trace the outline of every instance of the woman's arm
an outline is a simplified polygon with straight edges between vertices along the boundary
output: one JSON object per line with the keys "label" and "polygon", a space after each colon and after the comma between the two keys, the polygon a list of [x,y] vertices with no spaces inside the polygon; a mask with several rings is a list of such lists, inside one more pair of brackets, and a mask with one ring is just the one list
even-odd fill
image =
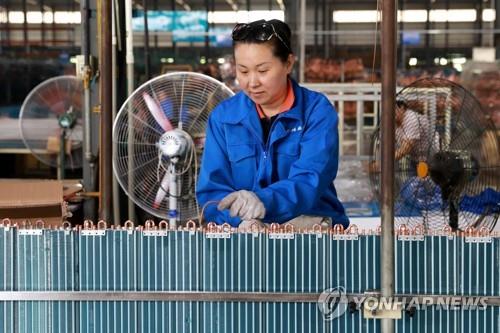
{"label": "woman's arm", "polygon": [[310,210],[315,204],[319,198],[336,177],[338,166],[338,116],[331,104],[324,98],[311,112],[304,126],[304,132],[300,141],[300,154],[297,160],[291,166],[288,179],[281,180],[255,192],[264,204],[267,211],[264,221],[285,222]]}
{"label": "woman's arm", "polygon": [[239,217],[230,217],[228,210],[222,211],[217,210],[217,203],[206,204],[211,201],[219,201],[229,194],[236,190],[232,187],[231,171],[226,150],[224,134],[219,122],[216,119],[215,109],[210,115],[206,131],[206,139],[196,191],[198,203],[202,209],[206,205],[204,212],[204,218],[206,222],[215,222],[219,224],[228,223],[234,226],[238,226],[241,221]]}

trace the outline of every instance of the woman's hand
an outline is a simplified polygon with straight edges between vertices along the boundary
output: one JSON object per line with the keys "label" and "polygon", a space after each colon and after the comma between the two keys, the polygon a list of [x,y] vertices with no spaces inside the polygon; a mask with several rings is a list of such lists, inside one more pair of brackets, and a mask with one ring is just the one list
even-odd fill
{"label": "woman's hand", "polygon": [[260,219],[264,218],[266,211],[264,205],[260,199],[258,198],[256,194],[250,191],[242,190],[233,192],[221,200],[217,208],[221,211],[225,209],[229,209],[231,217],[237,216],[244,220]]}

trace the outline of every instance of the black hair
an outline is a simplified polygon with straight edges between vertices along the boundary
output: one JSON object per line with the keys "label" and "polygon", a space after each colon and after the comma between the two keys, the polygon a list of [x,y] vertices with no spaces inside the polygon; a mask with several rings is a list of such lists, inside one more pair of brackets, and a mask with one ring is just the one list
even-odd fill
{"label": "black hair", "polygon": [[273,55],[280,59],[284,64],[288,59],[289,55],[293,53],[290,40],[291,40],[291,30],[289,26],[285,22],[275,19],[265,21],[267,20],[258,20],[247,24],[250,26],[257,26],[261,24],[266,23],[272,24],[276,32],[279,36],[279,38],[275,36],[267,41],[258,40],[253,34],[249,34],[245,38],[238,40],[233,40],[233,47],[239,44],[262,44],[267,43],[272,46]]}

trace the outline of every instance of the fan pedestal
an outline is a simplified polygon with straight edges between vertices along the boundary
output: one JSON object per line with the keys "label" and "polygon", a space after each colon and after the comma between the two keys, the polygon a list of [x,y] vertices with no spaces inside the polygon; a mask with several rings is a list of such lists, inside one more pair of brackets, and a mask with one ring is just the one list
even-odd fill
{"label": "fan pedestal", "polygon": [[168,169],[169,175],[169,209],[168,213],[169,219],[169,227],[177,227],[179,216],[177,207],[178,203],[177,201],[178,195],[177,186],[176,163],[177,158],[173,158],[170,164]]}

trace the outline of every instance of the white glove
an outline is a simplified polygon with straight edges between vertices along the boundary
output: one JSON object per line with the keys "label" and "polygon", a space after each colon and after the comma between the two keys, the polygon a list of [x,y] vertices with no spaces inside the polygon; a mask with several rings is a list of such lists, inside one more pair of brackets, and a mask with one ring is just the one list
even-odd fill
{"label": "white glove", "polygon": [[221,200],[217,208],[221,211],[225,209],[229,209],[231,217],[239,216],[243,220],[262,219],[265,215],[265,209],[264,205],[258,197],[253,192],[244,190],[233,192]]}

